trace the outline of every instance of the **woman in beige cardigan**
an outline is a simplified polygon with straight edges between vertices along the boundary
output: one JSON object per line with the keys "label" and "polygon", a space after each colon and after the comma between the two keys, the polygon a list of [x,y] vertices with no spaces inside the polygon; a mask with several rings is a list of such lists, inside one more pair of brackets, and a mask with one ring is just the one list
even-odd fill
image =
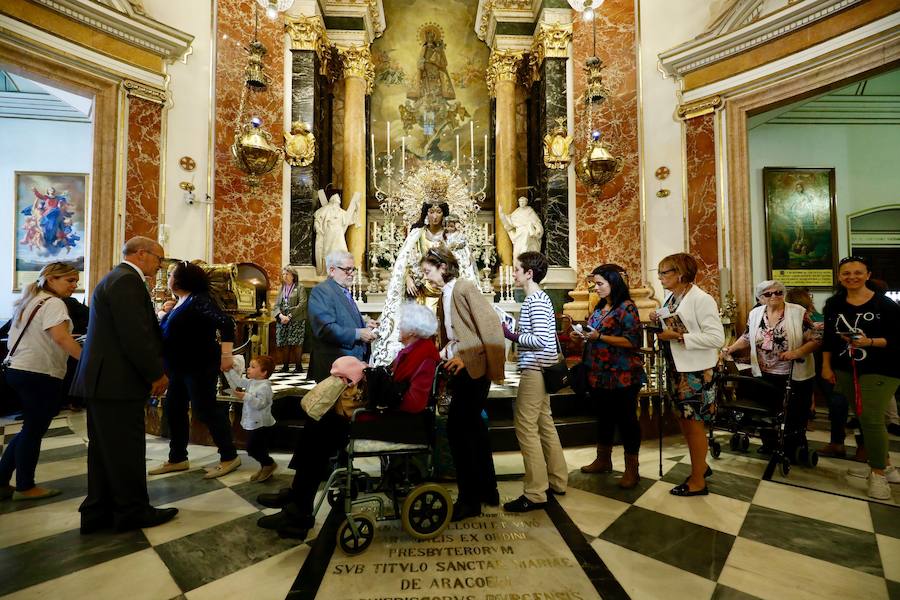
{"label": "woman in beige cardigan", "polygon": [[457,521],[481,514],[481,504],[500,505],[487,425],[482,418],[491,382],[502,382],[504,375],[504,338],[500,322],[490,304],[475,285],[468,280],[458,279],[459,265],[451,252],[442,246],[437,246],[426,252],[421,263],[424,276],[441,290],[441,300],[438,305],[439,335],[445,367],[453,376],[450,382],[452,401],[449,409],[447,427],[449,445],[456,469],[459,494],[453,509],[452,521]]}

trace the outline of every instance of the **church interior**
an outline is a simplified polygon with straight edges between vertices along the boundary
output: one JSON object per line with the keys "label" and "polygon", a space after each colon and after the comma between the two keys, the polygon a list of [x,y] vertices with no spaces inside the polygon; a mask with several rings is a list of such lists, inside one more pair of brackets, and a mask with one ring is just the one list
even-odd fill
{"label": "church interior", "polygon": [[[309,326],[285,343],[274,308],[289,284],[306,295],[335,269],[325,257],[347,251],[356,267],[345,290],[361,314],[380,322],[370,361],[389,365],[401,348],[397,313],[410,297],[434,310],[441,298],[422,273],[423,257],[444,244],[489,304],[515,324],[526,298],[513,272],[521,252],[541,252],[550,266],[541,284],[556,312],[559,348],[571,367],[584,356],[576,333],[598,306],[595,267],[617,264],[645,326],[667,300],[665,258],[687,252],[698,264],[693,284],[715,300],[727,347],[744,334],[762,281],[806,290],[818,313],[839,286],[838,269],[849,256],[865,264],[885,297],[900,304],[900,1],[892,0],[4,0],[0,5],[0,157],[0,248],[0,323],[10,321],[18,298],[49,262],[65,262],[80,275],[73,297],[89,307],[95,287],[121,260],[123,244],[138,235],[157,241],[165,253],[147,291],[158,310],[171,298],[165,268],[190,260],[204,267],[223,309],[237,322],[234,353],[275,359],[272,454],[279,469],[268,481],[253,481],[254,460],[217,479],[203,474],[218,459],[211,435],[194,419],[190,432],[191,469],[147,478],[151,505],[179,508],[178,518],[158,527],[81,536],[78,508],[87,494],[89,410],[69,406],[54,417],[40,447],[35,481],[62,492],[42,502],[0,501],[0,598],[220,599],[243,598],[558,600],[613,599],[900,599],[900,470],[900,423],[887,421],[889,494],[873,498],[852,456],[866,450],[849,425],[845,457],[822,453],[834,444],[828,394],[816,388],[803,448],[789,457],[763,452],[766,440],[728,425],[709,429],[709,495],[675,499],[670,491],[691,475],[691,453],[663,388],[663,352],[650,327],[641,330],[646,382],[636,404],[641,433],[639,482],[628,490],[616,485],[627,464],[614,447],[611,473],[584,472],[594,456],[598,417],[586,398],[565,387],[549,397],[569,473],[566,494],[548,494],[546,509],[517,514],[489,505],[479,517],[451,523],[437,535],[410,534],[408,502],[398,501],[377,478],[390,462],[365,455],[354,463],[394,519],[381,519],[371,503],[352,508],[370,528],[364,546],[345,508],[358,490],[321,488],[322,506],[306,539],[288,539],[255,523],[273,512],[256,497],[291,486],[291,451],[306,422],[299,400],[312,390]],[[505,380],[492,383],[485,413],[502,501],[518,497],[525,473],[513,416],[519,381],[515,347],[508,343]],[[167,459],[170,435],[161,398],[145,405],[147,469]],[[222,390],[218,398],[242,456],[241,402]],[[19,415],[0,418],[0,445],[5,447],[23,428]],[[457,483],[446,473],[434,481],[454,497]]]}

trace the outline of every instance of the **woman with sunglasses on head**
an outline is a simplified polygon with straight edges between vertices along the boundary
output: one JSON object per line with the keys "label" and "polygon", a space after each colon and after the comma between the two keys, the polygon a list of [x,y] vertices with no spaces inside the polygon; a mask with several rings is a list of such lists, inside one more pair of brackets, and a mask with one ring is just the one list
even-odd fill
{"label": "woman with sunglasses on head", "polygon": [[[60,408],[64,392],[62,385],[68,356],[79,360],[82,350],[71,334],[73,324],[63,299],[70,297],[78,286],[79,272],[69,264],[54,262],[43,267],[36,282],[29,285],[15,305],[9,336],[10,354],[7,358],[7,381],[22,401],[23,428],[7,444],[0,461],[0,499],[33,500],[59,495],[60,491],[35,485],[35,472],[43,437]],[[9,485],[13,472],[17,475],[15,488]]]}
{"label": "woman with sunglasses on head", "polygon": [[[780,389],[785,387],[789,376],[791,380],[791,392],[785,424],[786,438],[785,452],[789,458],[805,438],[805,427],[815,375],[815,362],[811,354],[817,350],[821,344],[820,337],[804,306],[785,302],[785,287],[780,281],[766,280],[756,285],[755,296],[760,304],[749,313],[747,328],[744,334],[722,352],[728,357],[735,352],[749,348],[752,373]],[[770,451],[774,439],[763,439],[762,452]]]}
{"label": "woman with sunglasses on head", "polygon": [[866,258],[848,257],[839,262],[837,292],[826,301],[824,309],[825,325],[822,379],[835,384],[837,390],[850,400],[851,406],[855,405],[867,451],[868,463],[871,470],[868,474],[868,496],[878,499],[890,499],[892,495],[889,483],[900,483],[900,474],[888,464],[888,437],[884,422],[885,411],[900,383],[900,307],[884,295],[877,293],[868,286],[871,273]]}
{"label": "woman with sunglasses on head", "polygon": [[625,471],[618,484],[621,489],[632,489],[639,483],[638,460],[641,438],[641,431],[637,416],[637,403],[639,391],[646,380],[642,356],[638,351],[641,341],[639,312],[631,298],[622,267],[614,264],[605,264],[594,269],[591,276],[592,287],[600,299],[587,323],[587,327],[579,335],[590,345],[584,361],[587,366],[591,400],[597,412],[598,434],[597,457],[591,464],[580,467],[583,473],[603,473],[612,471],[611,451],[616,426],[619,430],[625,455]]}
{"label": "woman with sunglasses on head", "polygon": [[712,474],[706,462],[708,447],[705,424],[714,412],[715,391],[712,384],[714,368],[718,361],[719,348],[724,344],[725,337],[716,302],[711,296],[693,283],[698,270],[698,262],[685,252],[664,257],[658,265],[658,276],[662,287],[670,292],[661,309],[650,313],[651,321],[662,323],[664,329],[656,335],[662,342],[669,388],[680,415],[679,423],[688,446],[691,459],[691,475],[684,483],[671,489],[670,493],[677,496],[708,495],[705,478]]}

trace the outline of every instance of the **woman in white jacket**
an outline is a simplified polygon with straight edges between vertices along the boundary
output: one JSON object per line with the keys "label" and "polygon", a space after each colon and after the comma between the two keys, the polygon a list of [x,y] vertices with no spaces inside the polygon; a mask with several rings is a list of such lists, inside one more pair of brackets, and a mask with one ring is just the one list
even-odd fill
{"label": "woman in white jacket", "polygon": [[[780,281],[766,280],[756,286],[755,295],[760,304],[749,313],[747,331],[723,352],[727,355],[749,347],[752,371],[754,377],[760,377],[779,388],[784,388],[788,377],[792,379],[791,396],[786,417],[786,452],[789,457],[803,439],[815,374],[815,362],[811,354],[821,346],[821,340],[804,306],[785,302],[785,287]],[[762,453],[770,450],[773,440],[763,439]],[[780,404],[780,397],[773,400]]]}
{"label": "woman in white jacket", "polygon": [[690,478],[670,491],[674,496],[708,495],[705,479],[712,473],[706,463],[708,447],[705,425],[714,412],[715,391],[712,384],[714,368],[718,361],[718,353],[725,340],[716,302],[711,296],[693,284],[698,268],[696,260],[688,254],[678,253],[663,258],[658,267],[658,277],[663,288],[671,292],[660,310],[651,312],[651,320],[661,323],[664,329],[657,336],[661,340],[667,363],[667,376],[670,393],[680,413],[680,426],[688,446],[692,465]]}

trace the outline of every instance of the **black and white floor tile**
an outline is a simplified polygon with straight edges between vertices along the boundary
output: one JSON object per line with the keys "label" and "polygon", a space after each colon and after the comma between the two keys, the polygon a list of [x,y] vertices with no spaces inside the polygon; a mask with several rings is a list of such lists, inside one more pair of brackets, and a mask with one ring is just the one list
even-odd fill
{"label": "black and white floor tile", "polygon": [[[584,475],[577,468],[593,459],[593,448],[565,450],[571,473],[568,493],[551,501],[547,514],[591,583],[595,597],[646,599],[841,599],[856,598],[900,600],[900,506],[867,501],[858,481],[839,474],[853,463],[824,459],[816,469],[795,468],[787,477],[761,481],[766,461],[756,455],[724,452],[719,460],[709,459],[715,473],[709,480],[710,496],[678,499],[667,492],[687,476],[689,460],[680,438],[668,438],[663,447],[661,477],[657,444],[646,442],[641,453],[641,482],[635,490],[622,491],[616,486],[617,474]],[[255,504],[255,495],[288,485],[287,455],[275,455],[280,467],[272,481],[261,484],[248,482],[258,465],[246,456],[241,469],[218,480],[202,480],[203,468],[218,461],[215,448],[190,446],[191,471],[150,478],[149,491],[154,505],[179,507],[178,518],[160,527],[123,534],[79,535],[77,508],[86,491],[86,457],[84,413],[64,414],[54,421],[44,443],[37,475],[38,483],[63,490],[59,496],[40,503],[0,501],[0,598],[74,598],[147,600],[315,597],[329,561],[338,560],[341,551],[333,551],[336,518],[322,510],[307,542],[286,541],[254,524],[259,515],[274,512]],[[517,453],[496,453],[495,460],[505,501],[521,494],[522,459]],[[148,468],[166,459],[167,441],[148,435]],[[4,443],[21,428],[17,422],[0,423],[0,438]],[[614,467],[623,470],[621,448],[616,448]],[[371,461],[362,468],[375,469]]]}

